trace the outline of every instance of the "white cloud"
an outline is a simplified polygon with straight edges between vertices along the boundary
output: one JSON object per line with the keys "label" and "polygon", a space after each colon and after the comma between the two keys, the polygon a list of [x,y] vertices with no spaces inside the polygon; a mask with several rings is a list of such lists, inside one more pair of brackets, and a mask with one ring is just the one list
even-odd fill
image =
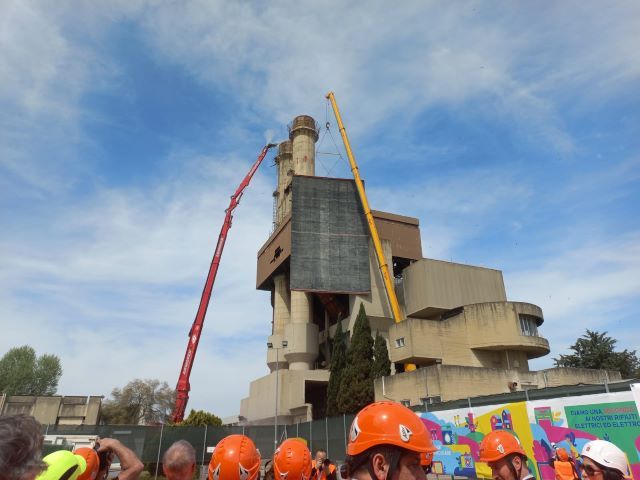
{"label": "white cloud", "polygon": [[[11,333],[0,340],[0,352],[22,343],[33,345],[38,351],[58,353],[62,358],[65,371],[60,388],[62,394],[77,394],[82,387],[85,393],[107,393],[135,377],[158,377],[174,384],[186,346],[187,333],[195,314],[229,197],[251,162],[198,158],[189,162],[183,158],[183,175],[157,184],[150,190],[128,189],[103,189],[83,204],[64,203],[51,215],[59,220],[29,231],[3,234],[2,249],[9,254],[0,274],[4,288],[0,322],[0,329]],[[265,357],[257,354],[270,330],[271,315],[268,294],[255,291],[255,254],[269,234],[271,206],[271,179],[264,171],[256,176],[237,209],[210,304],[202,342],[192,382],[194,405],[208,404],[226,416],[238,411],[240,398],[248,393],[248,382],[266,371]],[[86,357],[106,362],[108,373],[86,377]],[[220,388],[212,388],[211,380],[243,379]],[[237,350],[228,351],[236,343]]]}
{"label": "white cloud", "polygon": [[[307,112],[323,123],[325,115],[324,93],[335,89],[350,135],[362,139],[366,132],[394,129],[393,136],[431,108],[445,106],[463,118],[466,108],[476,108],[517,128],[522,137],[567,154],[577,148],[562,121],[563,108],[586,108],[626,91],[635,93],[639,74],[638,4],[601,5],[565,2],[551,6],[488,6],[480,2],[441,4],[407,3],[396,9],[381,1],[363,7],[341,3],[252,5],[223,2],[131,2],[123,1],[95,3],[7,1],[0,6],[3,27],[0,31],[0,168],[4,168],[0,189],[16,203],[33,195],[39,200],[27,213],[12,217],[12,228],[3,230],[0,315],[0,351],[26,342],[40,351],[60,353],[65,367],[62,393],[106,393],[134,377],[159,377],[174,384],[228,197],[249,164],[249,160],[211,158],[179,150],[170,159],[185,169],[178,174],[162,175],[149,187],[89,187],[82,197],[70,195],[69,188],[81,178],[92,177],[91,139],[86,132],[87,120],[100,113],[85,110],[83,97],[119,83],[118,59],[108,55],[113,32],[124,21],[140,35],[150,56],[190,74],[208,89],[229,93],[241,107],[219,133],[230,145],[246,141],[250,133],[245,121],[270,127],[290,121],[293,115]],[[225,253],[193,375],[193,405],[224,415],[237,412],[239,398],[248,393],[248,382],[265,371],[262,341],[270,329],[269,295],[255,291],[255,254],[270,228],[272,179],[260,172],[240,205]],[[513,169],[481,169],[454,173],[449,180],[412,178],[412,184],[401,189],[369,189],[375,206],[421,218],[426,255],[447,258],[495,217],[527,206],[532,188]],[[638,252],[631,237],[584,246],[580,252],[560,253],[533,270],[504,272],[510,294],[543,306],[549,328],[587,312],[595,312],[585,324],[603,326],[617,299],[638,298]],[[408,143],[411,163],[440,152],[466,148],[452,139],[450,145],[427,145],[416,150]],[[98,374],[86,378],[87,357],[96,359]],[[635,162],[622,174],[636,174]],[[620,256],[606,257],[604,251],[614,251]]]}
{"label": "white cloud", "polygon": [[621,334],[625,329],[620,323],[620,316],[627,317],[629,311],[633,311],[635,303],[640,296],[640,231],[612,239],[586,242],[580,246],[563,244],[563,249],[539,263],[526,269],[511,269],[503,271],[509,299],[534,303],[542,308],[545,316],[545,322],[540,333],[551,341],[552,355],[543,360],[547,364],[551,362],[551,358],[565,352],[566,348],[587,329],[611,332],[619,341],[619,347],[636,349],[640,341],[637,331],[630,336]]}

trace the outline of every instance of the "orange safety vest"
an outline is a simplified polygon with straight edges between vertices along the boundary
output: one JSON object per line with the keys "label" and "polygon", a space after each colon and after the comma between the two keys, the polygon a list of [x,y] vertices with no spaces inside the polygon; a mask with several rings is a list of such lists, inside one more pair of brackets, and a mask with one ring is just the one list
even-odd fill
{"label": "orange safety vest", "polygon": [[554,465],[555,472],[555,476],[556,480],[574,480],[578,478],[575,471],[573,464],[569,461],[565,461],[555,460]]}
{"label": "orange safety vest", "polygon": [[[326,480],[327,477],[324,468],[319,471],[317,471],[314,466],[312,472],[311,479],[314,480]],[[329,471],[330,475],[334,474],[336,470],[336,468],[334,464],[329,464]]]}

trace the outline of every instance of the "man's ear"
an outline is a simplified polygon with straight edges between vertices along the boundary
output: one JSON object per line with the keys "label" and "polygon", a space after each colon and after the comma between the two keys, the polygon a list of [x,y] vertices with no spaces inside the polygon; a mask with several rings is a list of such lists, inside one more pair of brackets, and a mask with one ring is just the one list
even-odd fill
{"label": "man's ear", "polygon": [[389,466],[386,459],[382,453],[376,453],[371,460],[373,466],[373,470],[376,478],[371,480],[384,480],[386,479]]}
{"label": "man's ear", "polygon": [[520,471],[523,465],[523,461],[521,457],[518,455],[514,455],[512,459],[511,460],[512,463],[518,472]]}

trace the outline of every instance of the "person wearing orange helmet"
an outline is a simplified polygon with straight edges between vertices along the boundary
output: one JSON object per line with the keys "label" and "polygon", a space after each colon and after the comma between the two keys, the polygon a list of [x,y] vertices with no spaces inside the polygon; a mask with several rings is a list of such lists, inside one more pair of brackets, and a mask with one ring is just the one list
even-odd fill
{"label": "person wearing orange helmet", "polygon": [[555,459],[551,463],[552,467],[554,468],[556,480],[577,480],[579,476],[573,461],[565,448],[557,448]]}
{"label": "person wearing orange helmet", "polygon": [[100,463],[98,454],[94,448],[86,447],[82,447],[75,449],[73,453],[80,456],[84,458],[86,463],[86,468],[84,472],[78,476],[77,480],[96,480],[100,467]]}
{"label": "person wearing orange helmet", "polygon": [[433,459],[433,452],[426,452],[420,454],[421,464],[422,469],[424,470],[425,474],[427,474],[431,473],[432,469]]}
{"label": "person wearing orange helmet", "polygon": [[527,456],[519,440],[512,434],[503,430],[497,430],[491,432],[484,437],[480,445],[480,461],[488,464],[491,469],[493,479],[498,480],[527,480],[536,478],[528,471],[527,462]]}
{"label": "person wearing orange helmet", "polygon": [[301,439],[292,438],[284,441],[276,450],[273,457],[273,465],[274,477],[278,480],[282,479],[291,480],[310,480],[312,471],[312,463],[311,454],[305,443]]}
{"label": "person wearing orange helmet", "polygon": [[250,438],[244,435],[234,434],[224,438],[216,445],[208,467],[208,480],[258,480],[260,474],[261,456],[254,443]]}
{"label": "person wearing orange helmet", "polygon": [[422,457],[431,454],[437,450],[421,419],[410,409],[398,403],[387,401],[382,401],[367,405],[355,417],[351,425],[345,463],[341,472],[342,477],[363,480],[408,480],[415,479],[424,480],[426,476],[422,466]]}

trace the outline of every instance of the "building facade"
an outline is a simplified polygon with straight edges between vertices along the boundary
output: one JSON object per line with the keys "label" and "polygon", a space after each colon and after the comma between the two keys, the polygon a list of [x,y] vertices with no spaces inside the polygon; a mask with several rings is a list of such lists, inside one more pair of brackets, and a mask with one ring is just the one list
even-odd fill
{"label": "building facade", "polygon": [[[341,321],[343,331],[352,332],[360,304],[364,305],[373,332],[377,331],[387,340],[393,374],[375,382],[376,399],[386,398],[414,405],[545,386],[612,381],[621,378],[617,373],[576,369],[551,369],[538,372],[530,372],[528,360],[549,354],[549,344],[539,330],[545,320],[541,308],[531,303],[508,301],[501,271],[493,269],[423,258],[419,219],[388,212],[373,211],[387,264],[393,267],[396,291],[405,321],[394,323],[364,214],[353,180],[315,177],[315,143],[318,138],[318,128],[312,117],[302,115],[295,118],[290,126],[290,139],[280,144],[276,159],[278,178],[274,198],[274,231],[258,252],[256,288],[270,292],[273,311],[272,334],[267,340],[266,362],[271,373],[251,382],[248,397],[242,400],[239,421],[250,424],[291,423],[307,421],[324,416],[330,357],[329,341]],[[404,364],[415,364],[416,370],[404,372]]]}
{"label": "building facade", "polygon": [[32,416],[43,425],[97,425],[99,420],[102,400],[102,396],[8,396],[3,393],[0,397],[0,415],[7,415],[26,414]]}

